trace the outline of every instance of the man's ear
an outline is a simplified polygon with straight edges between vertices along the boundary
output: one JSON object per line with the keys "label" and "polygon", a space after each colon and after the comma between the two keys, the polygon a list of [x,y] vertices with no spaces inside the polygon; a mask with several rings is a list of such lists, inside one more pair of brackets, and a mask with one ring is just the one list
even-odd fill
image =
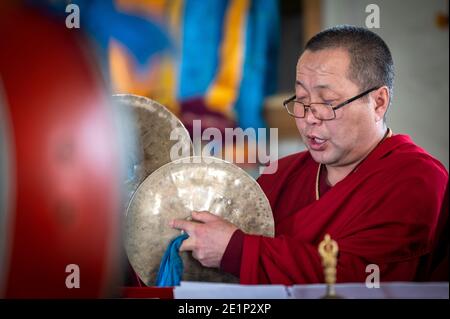
{"label": "man's ear", "polygon": [[389,106],[390,98],[389,90],[387,86],[383,86],[371,93],[374,103],[376,120],[378,121],[383,120]]}

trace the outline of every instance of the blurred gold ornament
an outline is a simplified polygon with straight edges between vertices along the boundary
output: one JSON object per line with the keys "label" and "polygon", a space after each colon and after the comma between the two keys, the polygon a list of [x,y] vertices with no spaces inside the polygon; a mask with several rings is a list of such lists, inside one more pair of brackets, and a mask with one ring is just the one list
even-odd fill
{"label": "blurred gold ornament", "polygon": [[323,298],[339,298],[336,294],[335,290],[336,276],[337,257],[339,249],[336,241],[332,240],[329,234],[326,234],[323,241],[319,244],[318,249],[320,255],[322,259],[322,264],[324,268],[324,274],[325,282],[327,285],[327,290],[326,294]]}

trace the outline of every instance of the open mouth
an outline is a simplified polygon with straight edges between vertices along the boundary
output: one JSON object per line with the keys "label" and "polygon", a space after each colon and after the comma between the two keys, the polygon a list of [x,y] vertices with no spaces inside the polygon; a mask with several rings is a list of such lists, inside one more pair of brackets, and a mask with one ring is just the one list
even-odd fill
{"label": "open mouth", "polygon": [[323,150],[326,144],[327,140],[313,135],[308,135],[307,138],[307,142],[310,148],[311,149],[317,151]]}

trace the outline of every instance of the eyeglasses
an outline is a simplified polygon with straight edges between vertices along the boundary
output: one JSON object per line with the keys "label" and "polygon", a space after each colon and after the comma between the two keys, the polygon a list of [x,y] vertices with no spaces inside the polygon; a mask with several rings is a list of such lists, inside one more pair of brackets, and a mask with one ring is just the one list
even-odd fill
{"label": "eyeglasses", "polygon": [[380,87],[374,87],[359,94],[333,107],[331,103],[314,103],[306,104],[297,100],[295,95],[288,99],[283,102],[283,104],[287,111],[292,117],[299,118],[305,118],[307,109],[308,107],[316,119],[326,121],[335,119],[336,115],[335,111],[340,108],[364,96],[373,91],[378,89]]}

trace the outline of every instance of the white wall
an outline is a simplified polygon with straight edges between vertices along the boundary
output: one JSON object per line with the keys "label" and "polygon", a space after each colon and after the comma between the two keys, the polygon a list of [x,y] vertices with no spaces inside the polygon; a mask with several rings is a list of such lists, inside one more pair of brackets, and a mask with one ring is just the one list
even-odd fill
{"label": "white wall", "polygon": [[414,141],[440,160],[448,169],[449,165],[449,40],[448,27],[443,30],[436,27],[435,20],[436,14],[441,11],[446,11],[445,0],[407,0],[374,0],[370,1],[352,0],[323,0],[323,26],[328,27],[340,24],[351,24],[365,27],[366,14],[365,9],[368,4],[377,4],[380,9],[380,29],[370,29],[377,33],[386,41],[392,52],[396,69],[396,77],[394,89],[394,98],[388,118],[388,123],[395,133],[409,134]]}

